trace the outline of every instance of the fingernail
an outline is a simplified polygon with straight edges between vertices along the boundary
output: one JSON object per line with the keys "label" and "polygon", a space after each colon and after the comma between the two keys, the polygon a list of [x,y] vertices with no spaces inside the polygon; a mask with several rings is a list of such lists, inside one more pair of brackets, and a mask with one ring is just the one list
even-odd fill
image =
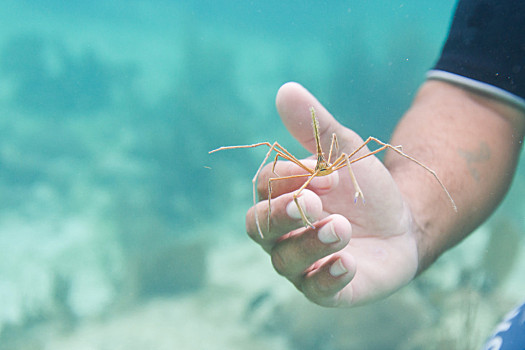
{"label": "fingernail", "polygon": [[[298,207],[297,206],[294,200],[293,200],[287,205],[286,210],[286,211],[289,216],[290,217],[294,219],[300,219],[302,218]],[[300,204],[304,211],[304,204],[301,196],[298,199],[299,206]]]}
{"label": "fingernail", "polygon": [[340,241],[340,239],[335,232],[334,227],[332,222],[330,220],[330,222],[322,227],[318,232],[318,237],[321,242],[325,244],[331,244]]}
{"label": "fingernail", "polygon": [[338,277],[348,272],[348,271],[343,264],[340,258],[332,264],[329,270],[330,274],[334,277]]}
{"label": "fingernail", "polygon": [[317,188],[319,190],[326,190],[330,189],[333,185],[334,180],[334,176],[335,175],[331,174],[330,175],[322,176],[318,176],[312,179],[311,183],[310,181],[310,186]]}

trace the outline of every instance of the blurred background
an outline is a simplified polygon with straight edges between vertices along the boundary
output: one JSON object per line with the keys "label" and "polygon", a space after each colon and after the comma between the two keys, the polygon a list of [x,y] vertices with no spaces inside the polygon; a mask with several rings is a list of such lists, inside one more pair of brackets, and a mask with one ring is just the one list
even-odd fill
{"label": "blurred background", "polygon": [[438,56],[453,12],[454,2],[391,1],[224,1],[62,1],[6,0],[2,2],[0,42],[0,349],[335,349],[474,349],[486,338],[500,317],[525,296],[525,259],[523,251],[525,175],[522,161],[509,196],[491,219],[402,292],[382,302],[350,310],[323,309],[310,303],[273,270],[268,257],[244,233],[244,214],[251,204],[251,179],[267,150],[239,150],[208,155],[208,151],[219,146],[277,140],[298,157],[309,156],[287,133],[275,111],[274,100],[278,88],[287,81],[300,81],[343,123],[365,138],[370,135],[386,140]]}

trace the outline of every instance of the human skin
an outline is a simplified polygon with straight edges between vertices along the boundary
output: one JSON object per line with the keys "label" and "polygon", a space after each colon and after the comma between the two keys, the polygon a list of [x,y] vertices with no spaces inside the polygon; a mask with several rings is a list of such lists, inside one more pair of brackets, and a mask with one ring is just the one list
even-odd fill
{"label": "human skin", "polygon": [[[450,192],[457,206],[457,213],[433,176],[420,166],[392,151],[387,151],[384,164],[374,156],[355,162],[352,167],[365,198],[354,203],[354,189],[348,172],[345,168],[326,176],[315,178],[298,199],[315,228],[305,227],[293,201],[293,193],[305,178],[272,182],[272,208],[269,228],[265,219],[260,222],[264,238],[260,237],[256,226],[254,211],[258,211],[259,218],[266,218],[268,211],[268,181],[270,177],[304,174],[304,170],[288,161],[278,161],[273,174],[271,165],[265,166],[258,179],[259,202],[247,212],[246,226],[249,236],[267,251],[277,272],[289,279],[308,299],[320,305],[334,307],[351,306],[368,302],[388,295],[405,285],[426,268],[443,252],[457,243],[475,229],[494,209],[506,193],[516,166],[525,127],[525,114],[514,107],[445,82],[427,81],[420,89],[411,107],[399,122],[391,141],[391,145],[402,145],[403,151],[434,170]],[[332,133],[338,136],[339,152],[349,153],[364,142],[356,133],[337,122],[312,94],[297,83],[287,83],[278,91],[276,103],[281,119],[291,134],[311,153],[316,152],[309,110],[313,106],[317,112],[323,149],[328,150]],[[316,161],[309,159],[306,163],[313,167]]]}

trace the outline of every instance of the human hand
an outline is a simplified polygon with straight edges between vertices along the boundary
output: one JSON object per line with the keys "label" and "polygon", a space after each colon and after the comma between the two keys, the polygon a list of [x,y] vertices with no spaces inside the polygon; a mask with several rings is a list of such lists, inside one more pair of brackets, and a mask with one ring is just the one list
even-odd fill
{"label": "human hand", "polygon": [[[261,201],[247,212],[246,224],[248,234],[270,254],[276,271],[287,278],[312,301],[323,306],[350,306],[370,301],[389,294],[406,284],[416,275],[418,264],[416,229],[409,209],[389,172],[374,155],[352,164],[352,169],[367,201],[354,203],[354,190],[348,169],[344,168],[326,176],[314,178],[309,186],[300,194],[299,201],[315,228],[305,227],[293,199],[293,194],[306,179],[302,178],[272,182],[270,228],[267,223],[268,205],[268,178],[277,176],[272,172],[271,164],[263,169],[258,180],[258,190]],[[281,87],[277,96],[277,108],[283,122],[291,134],[310,152],[315,153],[315,142],[312,131],[309,107],[314,107],[317,112],[323,149],[328,149],[332,133],[337,134],[339,151],[349,154],[364,142],[358,135],[337,122],[306,89],[295,83],[289,83]],[[287,161],[278,161],[275,170],[279,177],[305,173],[299,166]],[[257,211],[264,238],[260,238],[255,221],[255,209]],[[315,159],[303,160],[310,167],[315,167]],[[370,151],[365,147],[358,155],[365,154]]]}

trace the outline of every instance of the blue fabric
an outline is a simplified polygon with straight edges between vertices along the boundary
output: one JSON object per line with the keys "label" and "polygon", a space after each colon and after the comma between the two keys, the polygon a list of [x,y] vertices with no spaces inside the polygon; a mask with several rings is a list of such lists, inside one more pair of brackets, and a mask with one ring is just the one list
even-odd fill
{"label": "blue fabric", "polygon": [[497,328],[493,335],[487,342],[483,349],[484,350],[525,350],[525,303],[510,312],[500,324]]}

